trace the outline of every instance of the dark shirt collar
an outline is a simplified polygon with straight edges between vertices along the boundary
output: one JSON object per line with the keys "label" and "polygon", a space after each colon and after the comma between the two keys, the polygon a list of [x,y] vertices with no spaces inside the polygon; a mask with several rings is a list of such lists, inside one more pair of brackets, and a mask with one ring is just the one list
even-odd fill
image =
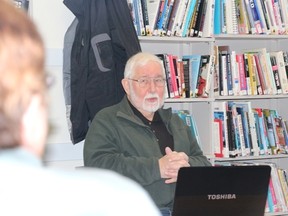
{"label": "dark shirt collar", "polygon": [[133,112],[136,116],[142,120],[145,125],[149,125],[153,122],[157,122],[161,121],[161,118],[158,111],[155,112],[153,118],[153,120],[151,121],[146,118],[137,108],[133,106],[131,102],[128,99],[128,102]]}

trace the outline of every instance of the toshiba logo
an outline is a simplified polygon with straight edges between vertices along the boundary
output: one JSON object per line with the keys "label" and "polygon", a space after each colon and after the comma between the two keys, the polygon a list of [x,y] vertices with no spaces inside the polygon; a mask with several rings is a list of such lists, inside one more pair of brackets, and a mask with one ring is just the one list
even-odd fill
{"label": "toshiba logo", "polygon": [[236,199],[236,194],[209,194],[208,196],[208,200],[223,200]]}

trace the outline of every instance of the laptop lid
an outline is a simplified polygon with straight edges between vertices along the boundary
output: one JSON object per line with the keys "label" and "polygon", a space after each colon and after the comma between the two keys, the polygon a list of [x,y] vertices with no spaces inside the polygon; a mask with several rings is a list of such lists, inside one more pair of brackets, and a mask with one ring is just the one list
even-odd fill
{"label": "laptop lid", "polygon": [[264,166],[227,166],[205,167],[186,167],[179,170],[178,178],[176,186],[173,211],[172,215],[175,216],[231,216],[263,216],[264,214],[270,177],[271,167],[262,165]]}

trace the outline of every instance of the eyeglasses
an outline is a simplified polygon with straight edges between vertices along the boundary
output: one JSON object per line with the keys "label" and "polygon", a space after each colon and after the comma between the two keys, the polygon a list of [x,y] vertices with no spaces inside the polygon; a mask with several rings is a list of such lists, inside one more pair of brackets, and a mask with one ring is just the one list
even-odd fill
{"label": "eyeglasses", "polygon": [[165,79],[160,77],[152,78],[145,77],[145,78],[136,79],[128,78],[127,79],[138,82],[139,86],[139,87],[144,88],[148,86],[151,82],[152,80],[153,82],[154,83],[156,87],[162,87],[164,86],[166,81]]}

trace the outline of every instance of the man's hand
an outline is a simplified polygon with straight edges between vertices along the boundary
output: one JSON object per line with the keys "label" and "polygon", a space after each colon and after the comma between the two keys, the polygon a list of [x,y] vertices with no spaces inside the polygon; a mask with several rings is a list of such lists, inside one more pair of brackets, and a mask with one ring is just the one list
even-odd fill
{"label": "man's hand", "polygon": [[166,155],[159,159],[159,163],[161,178],[167,178],[167,180],[165,180],[165,183],[170,184],[168,183],[173,183],[177,181],[178,173],[179,169],[182,167],[189,167],[190,165],[188,156],[183,152],[179,152],[173,151],[168,147],[165,148]]}

